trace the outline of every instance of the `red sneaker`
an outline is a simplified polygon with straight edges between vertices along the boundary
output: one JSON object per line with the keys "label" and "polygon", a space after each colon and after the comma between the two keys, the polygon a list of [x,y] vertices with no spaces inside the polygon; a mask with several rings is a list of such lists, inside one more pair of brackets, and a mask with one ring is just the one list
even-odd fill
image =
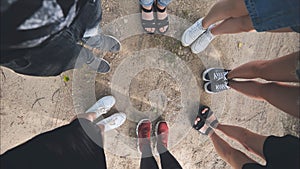
{"label": "red sneaker", "polygon": [[151,129],[152,125],[150,120],[148,119],[144,119],[140,121],[137,126],[136,131],[138,139],[138,149],[141,153],[142,152],[143,146],[148,145],[150,145],[150,141]]}
{"label": "red sneaker", "polygon": [[[167,148],[168,142],[168,137],[169,129],[167,124],[168,123],[164,121],[160,121],[159,123],[158,121],[156,128],[157,144],[160,144],[164,146],[166,148]],[[156,146],[159,147],[158,145]]]}

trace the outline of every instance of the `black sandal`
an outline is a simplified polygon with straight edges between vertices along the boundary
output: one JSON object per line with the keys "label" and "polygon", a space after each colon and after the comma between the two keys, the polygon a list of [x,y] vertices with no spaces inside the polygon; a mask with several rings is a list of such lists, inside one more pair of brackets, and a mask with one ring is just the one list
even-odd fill
{"label": "black sandal", "polygon": [[[140,6],[141,12],[149,13],[153,12],[153,19],[151,20],[146,20],[142,18],[142,13],[141,16],[141,21],[143,29],[149,34],[154,34],[155,32],[156,27],[155,24],[156,24],[153,10],[153,7],[150,9],[149,10],[144,8],[141,4]],[[145,30],[148,28],[154,28],[154,31],[152,32]]]}
{"label": "black sandal", "polygon": [[[166,18],[165,18],[161,20],[157,19],[156,22],[157,30],[160,34],[164,34],[168,31],[169,27],[169,23],[168,14],[167,14]],[[157,12],[158,12],[162,13],[166,11],[166,6],[164,9],[160,9],[156,4],[156,8]],[[167,27],[167,29],[163,32],[160,31],[160,29],[165,27],[166,25]]]}

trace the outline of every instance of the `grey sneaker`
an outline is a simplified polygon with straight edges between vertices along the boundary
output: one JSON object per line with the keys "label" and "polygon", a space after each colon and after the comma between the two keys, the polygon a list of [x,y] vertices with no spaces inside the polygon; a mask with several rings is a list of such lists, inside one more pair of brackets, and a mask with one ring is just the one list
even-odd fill
{"label": "grey sneaker", "polygon": [[105,96],[100,99],[92,106],[86,111],[86,113],[93,112],[97,113],[96,114],[96,118],[97,118],[103,114],[107,113],[114,105],[116,101],[114,97],[112,96]]}
{"label": "grey sneaker", "polygon": [[96,57],[92,52],[84,47],[83,47],[79,57],[83,60],[82,62],[88,65],[92,70],[97,72],[98,73],[108,73],[110,71],[110,67],[109,63],[105,60],[101,58]]}
{"label": "grey sneaker", "polygon": [[202,24],[202,22],[203,18],[201,18],[197,21],[183,33],[181,40],[183,46],[186,46],[184,47],[191,45],[199,36],[205,32],[205,29],[203,29]]}
{"label": "grey sneaker", "polygon": [[109,35],[99,34],[101,35],[98,35],[90,37],[86,37],[82,38],[82,41],[86,43],[85,44],[93,48],[95,48],[101,51],[116,52],[120,51],[121,47],[121,43],[114,37]]}
{"label": "grey sneaker", "polygon": [[228,87],[228,83],[227,81],[224,81],[220,82],[206,82],[204,86],[205,93],[206,92],[210,94],[216,93],[226,90],[230,89],[229,85]]}
{"label": "grey sneaker", "polygon": [[224,81],[228,80],[227,78],[227,74],[228,74],[230,70],[223,69],[219,68],[208,68],[210,69],[206,69],[202,74],[202,78],[204,81],[208,81],[215,82],[223,80]]}
{"label": "grey sneaker", "polygon": [[102,73],[103,74],[108,73],[110,71],[110,67],[109,63],[105,60],[100,58],[94,57],[92,59],[87,62],[87,64],[90,68],[98,73]]}
{"label": "grey sneaker", "polygon": [[197,54],[205,50],[210,43],[214,38],[215,37],[211,32],[210,30],[215,26],[213,25],[212,25],[193,43],[191,47],[192,53]]}
{"label": "grey sneaker", "polygon": [[100,124],[105,126],[104,131],[105,132],[115,129],[121,126],[126,120],[126,114],[121,112],[119,113],[117,113],[110,116],[104,119],[97,123],[97,125],[101,125]]}

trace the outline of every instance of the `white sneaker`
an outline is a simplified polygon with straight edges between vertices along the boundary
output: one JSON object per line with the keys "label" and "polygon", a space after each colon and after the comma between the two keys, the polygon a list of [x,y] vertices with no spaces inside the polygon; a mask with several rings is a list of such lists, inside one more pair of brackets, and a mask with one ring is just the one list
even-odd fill
{"label": "white sneaker", "polygon": [[205,50],[210,43],[214,38],[215,37],[211,32],[210,30],[215,26],[213,25],[211,25],[196,41],[192,44],[191,49],[194,54],[197,54]]}
{"label": "white sneaker", "polygon": [[121,113],[119,113],[113,114],[113,115],[106,118],[97,123],[98,126],[100,124],[105,126],[104,132],[106,132],[112,130],[121,126],[126,120],[126,115],[127,114],[119,112]]}
{"label": "white sneaker", "polygon": [[95,112],[96,114],[96,118],[97,118],[103,114],[107,113],[114,105],[116,101],[114,97],[112,96],[106,96],[100,99],[92,106],[86,111],[86,113],[91,112]]}
{"label": "white sneaker", "polygon": [[202,22],[203,18],[201,18],[197,21],[183,33],[181,40],[183,46],[186,46],[184,47],[191,45],[199,36],[205,32],[205,29],[203,29],[202,24]]}

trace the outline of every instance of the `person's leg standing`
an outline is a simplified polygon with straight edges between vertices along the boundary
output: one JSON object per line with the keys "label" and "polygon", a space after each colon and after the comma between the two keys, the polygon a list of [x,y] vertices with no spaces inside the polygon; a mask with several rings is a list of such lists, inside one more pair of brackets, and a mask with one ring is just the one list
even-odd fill
{"label": "person's leg standing", "polygon": [[156,130],[157,136],[157,149],[159,153],[160,156],[162,169],[182,169],[181,165],[179,163],[171,153],[167,150],[168,140],[168,133],[169,131],[167,123],[163,121],[159,121],[157,125],[157,132]]}
{"label": "person's leg standing", "polygon": [[239,169],[243,168],[244,165],[248,163],[256,163],[256,162],[247,156],[247,155],[240,151],[231,147],[228,143],[221,138],[215,133],[211,134],[210,138],[214,146],[216,151],[220,156],[220,157],[228,163],[235,169]]}
{"label": "person's leg standing", "polygon": [[255,161],[254,161],[242,152],[233,148],[225,141],[216,134],[213,129],[217,128],[219,125],[219,123],[216,117],[209,107],[204,105],[200,105],[199,110],[194,122],[193,127],[196,131],[197,130],[200,134],[208,136],[211,140],[214,146],[216,151],[221,157],[224,160],[228,163],[234,168],[237,169],[241,169],[245,163],[255,163]]}
{"label": "person's leg standing", "polygon": [[157,21],[156,25],[157,23],[158,28],[157,28],[159,33],[165,33],[168,29],[169,24],[167,11],[166,9],[169,4],[172,1],[170,0],[157,0]]}
{"label": "person's leg standing", "polygon": [[244,128],[236,126],[227,125],[219,124],[217,128],[215,128],[221,131],[228,136],[233,139],[234,139],[244,146],[247,150],[252,152],[258,155],[262,158],[265,159],[263,152],[263,148],[265,140],[266,140],[267,136],[260,135],[252,132]]}
{"label": "person's leg standing", "polygon": [[142,10],[141,13],[142,25],[144,29],[146,32],[151,34],[155,32],[156,28],[154,14],[153,10],[154,12],[153,6],[154,0],[139,0],[139,2],[141,6]]}
{"label": "person's leg standing", "polygon": [[150,138],[152,125],[150,120],[148,119],[142,119],[138,124],[136,129],[138,142],[138,150],[141,154],[141,156],[140,169],[158,169],[158,166],[156,161],[153,156],[151,147],[150,142]]}
{"label": "person's leg standing", "polygon": [[298,86],[275,82],[266,83],[262,83],[254,81],[235,81],[231,80],[230,82],[229,80],[229,86],[237,91],[250,97],[256,99],[260,100],[264,100],[268,102],[274,106],[291,115],[299,118],[299,95],[300,89]]}
{"label": "person's leg standing", "polygon": [[299,67],[300,53],[299,51],[294,53],[270,60],[264,60],[252,61],[244,64],[233,69],[228,73],[227,77],[228,79],[239,78],[249,79],[256,78],[260,78],[271,81],[292,82],[298,82],[299,80],[296,74],[297,67]]}
{"label": "person's leg standing", "polygon": [[248,15],[248,12],[244,2],[244,0],[223,0],[219,1],[211,8],[209,12],[204,18],[202,24],[203,28],[207,29],[209,26],[219,21],[224,20],[231,18],[237,18],[239,17]]}
{"label": "person's leg standing", "polygon": [[100,0],[94,2],[93,0],[89,0],[87,1],[82,1],[79,4],[79,13],[72,23],[69,27],[64,29],[59,33],[43,43],[37,47],[28,49],[24,49],[11,51],[1,51],[1,55],[3,54],[9,56],[15,56],[15,59],[5,63],[1,63],[1,65],[8,67],[12,69],[18,73],[29,75],[40,76],[54,76],[58,75],[64,71],[74,68],[76,62],[81,50],[82,50],[82,46],[77,44],[77,43],[82,37],[87,28],[94,26],[100,22],[101,18],[101,7]]}
{"label": "person's leg standing", "polygon": [[140,169],[158,169],[158,166],[156,161],[152,154],[152,149],[151,151],[150,143],[148,147],[148,145],[144,147],[143,146],[141,160],[140,165]]}

